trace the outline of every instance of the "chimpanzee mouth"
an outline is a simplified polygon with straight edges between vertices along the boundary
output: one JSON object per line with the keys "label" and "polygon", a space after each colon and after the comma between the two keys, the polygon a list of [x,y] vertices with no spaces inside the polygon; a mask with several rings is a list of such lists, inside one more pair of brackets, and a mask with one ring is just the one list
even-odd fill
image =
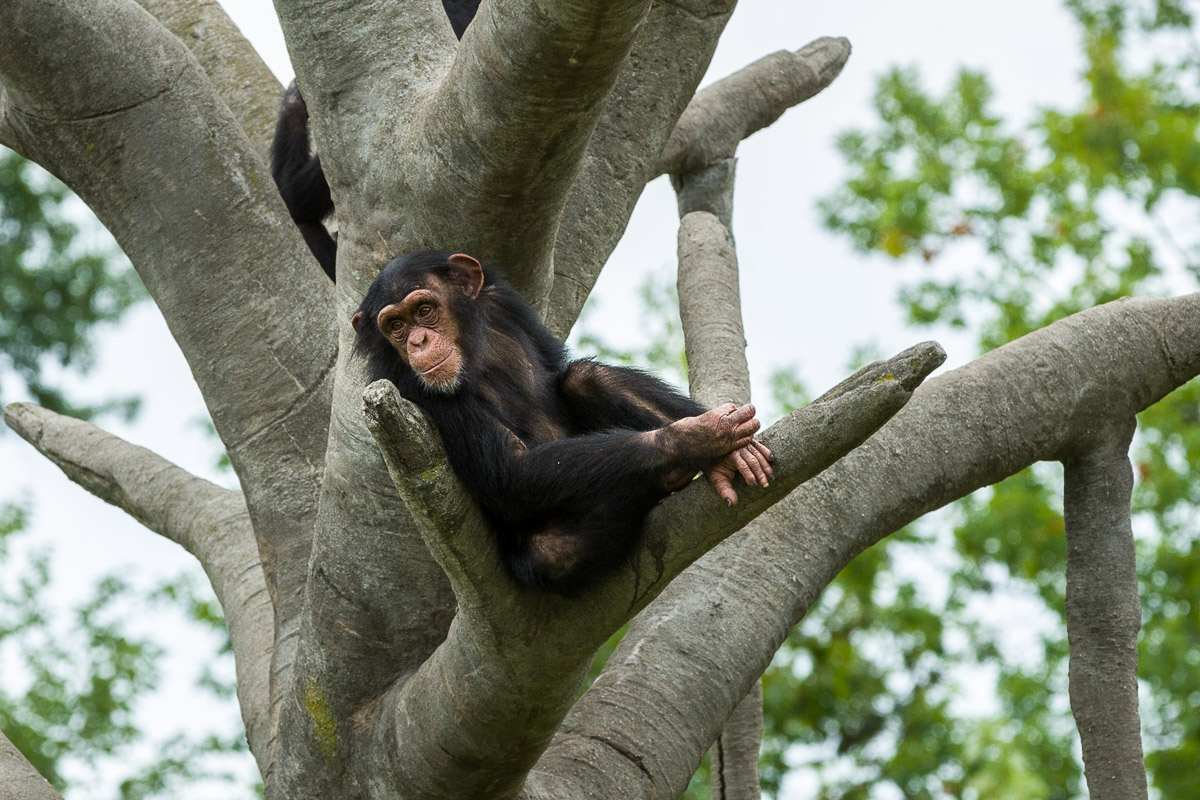
{"label": "chimpanzee mouth", "polygon": [[426,370],[419,371],[419,375],[423,378],[434,372],[444,365],[453,356],[453,352],[451,352],[438,363]]}

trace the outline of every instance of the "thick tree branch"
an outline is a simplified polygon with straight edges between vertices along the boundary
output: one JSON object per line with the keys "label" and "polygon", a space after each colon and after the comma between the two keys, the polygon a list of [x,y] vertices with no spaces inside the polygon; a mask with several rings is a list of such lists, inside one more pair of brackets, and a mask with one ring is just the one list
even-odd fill
{"label": "thick tree branch", "polygon": [[62,796],[42,777],[7,738],[0,733],[0,789],[4,800],[63,800]]}
{"label": "thick tree branch", "polygon": [[329,313],[333,292],[298,235],[259,156],[189,50],[133,0],[99,0],[81,4],[66,0],[14,0],[0,5],[0,77],[11,101],[9,116],[30,156],[63,180],[90,205],[130,257],[184,352],[245,491],[277,616],[276,673],[285,674],[291,659],[288,634],[297,624],[324,459],[330,399],[330,368],[336,351]]}
{"label": "thick tree branch", "polygon": [[423,138],[451,169],[437,172],[437,179],[422,187],[422,199],[436,225],[427,235],[435,241],[460,241],[465,237],[461,221],[464,199],[469,199],[471,228],[462,244],[480,257],[503,265],[508,279],[538,307],[546,305],[550,288],[553,243],[568,191],[577,174],[589,140],[651,3],[647,0],[566,0],[552,4],[530,0],[509,0],[503,3],[484,3],[461,44],[451,72],[434,95],[423,125]]}
{"label": "thick tree branch", "polygon": [[224,489],[189,473],[144,448],[135,446],[90,424],[25,402],[6,405],[3,416],[7,425],[62,469],[68,477],[101,499],[124,510],[148,528],[182,546],[200,562],[225,613],[236,664],[238,697],[250,747],[261,767],[265,766],[270,730],[268,680],[273,640],[273,614],[246,506],[240,492]]}
{"label": "thick tree branch", "polygon": [[865,444],[799,489],[769,513],[770,522],[722,545],[730,550],[712,570],[704,559],[679,577],[646,611],[662,621],[641,637],[626,636],[599,679],[574,708],[531,779],[531,797],[677,797],[706,749],[787,634],[838,572],[858,553],[921,515],[1042,460],[1062,458],[1089,431],[1109,420],[1128,418],[1200,373],[1200,293],[1174,299],[1139,298],[1115,302],[1072,316],[999,349],[920,388],[910,403]]}
{"label": "thick tree branch", "polygon": [[140,5],[152,14],[192,51],[251,141],[252,147],[265,161],[269,152],[282,90],[280,83],[216,0],[136,0]]}
{"label": "thick tree branch", "polygon": [[645,185],[656,173],[654,168],[663,148],[708,67],[716,44],[735,6],[735,0],[688,0],[653,4],[648,18],[640,25],[633,48],[588,145],[588,152],[568,197],[561,220],[554,256],[554,282],[546,322],[555,335],[566,338],[601,270],[621,236]]}
{"label": "thick tree branch", "polygon": [[[595,157],[590,154],[563,218],[561,240],[569,245],[555,253],[555,286],[548,323],[553,331],[564,336],[570,330],[608,257],[618,241],[645,183],[659,174],[693,172],[733,157],[738,142],[776,120],[784,111],[821,91],[837,76],[849,55],[849,42],[839,38],[821,38],[794,53],[782,52],[770,55],[697,93],[680,116],[670,116],[652,91],[640,90],[613,107],[621,116],[609,137],[592,145]],[[733,6],[727,4],[727,9],[716,13],[714,42]],[[657,138],[667,131],[656,124],[669,117],[672,127],[668,140]],[[640,102],[632,113],[625,110],[626,99]],[[661,145],[662,149],[649,153],[638,144]],[[685,70],[680,76],[680,87],[694,74]],[[706,66],[711,49],[700,50]],[[708,210],[698,206],[682,210]],[[668,101],[679,95],[667,94]]]}
{"label": "thick tree branch", "polygon": [[1127,453],[1135,426],[1133,418],[1111,420],[1111,427],[1088,435],[1077,452],[1064,459],[1065,477],[1064,505],[1068,551],[1067,564],[1066,619],[1070,650],[1070,701],[1082,742],[1084,764],[1090,797],[1094,800],[1123,800],[1148,797],[1138,709],[1137,642],[1141,616],[1130,509],[1133,477]]}
{"label": "thick tree branch", "polygon": [[384,701],[373,738],[353,750],[379,754],[374,767],[390,766],[395,784],[424,797],[512,796],[571,704],[595,648],[692,561],[870,435],[907,400],[912,388],[944,357],[937,345],[926,345],[892,361],[893,379],[880,381],[862,372],[850,391],[828,396],[776,424],[762,436],[777,455],[776,477],[769,489],[747,489],[740,505],[729,509],[700,481],[668,499],[647,519],[647,534],[631,564],[594,589],[570,599],[518,588],[503,572],[495,546],[460,484],[446,467],[440,444],[428,421],[387,382],[373,383],[364,398],[368,425],[377,438],[397,486],[457,594],[459,609],[445,641],[411,678],[398,684]]}

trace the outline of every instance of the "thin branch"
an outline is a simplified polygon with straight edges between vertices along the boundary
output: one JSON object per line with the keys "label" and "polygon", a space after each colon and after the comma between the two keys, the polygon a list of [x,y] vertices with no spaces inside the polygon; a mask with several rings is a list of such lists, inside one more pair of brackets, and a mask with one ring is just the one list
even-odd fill
{"label": "thin branch", "polygon": [[5,736],[0,733],[0,783],[4,800],[63,800],[62,796],[46,781]]}
{"label": "thin branch", "polygon": [[1101,429],[1088,436],[1080,451],[1064,459],[1065,477],[1064,506],[1068,549],[1067,562],[1066,619],[1070,651],[1070,701],[1082,742],[1084,764],[1089,793],[1093,800],[1124,800],[1148,797],[1138,709],[1137,644],[1141,615],[1130,510],[1133,477],[1127,453],[1135,426],[1133,418],[1114,420],[1112,430]]}
{"label": "thin branch", "polygon": [[724,402],[750,402],[750,386],[740,302],[738,264],[731,234],[725,225],[711,213],[699,211],[687,214],[681,221],[678,239],[678,288],[680,316],[685,336],[685,348],[692,396],[703,406],[710,408]]}
{"label": "thin branch", "polygon": [[740,142],[776,121],[787,110],[819,93],[837,77],[850,55],[850,43],[847,39],[826,37],[812,42],[796,52],[781,51],[767,56],[700,91],[685,110],[664,149],[656,167],[656,174],[676,174],[693,172],[734,156]]}
{"label": "thin branch", "polygon": [[596,683],[577,703],[531,777],[530,798],[677,797],[733,709],[768,664],[780,642],[842,568],[862,550],[926,513],[1041,460],[1059,459],[1104,419],[1127,419],[1200,373],[1200,293],[1174,299],[1139,298],[1111,303],[1055,323],[931,381],[915,393],[911,402],[864,445],[800,488],[767,514],[769,521],[722,545],[675,580],[642,616],[659,621],[639,637],[626,636]]}
{"label": "thin branch", "polygon": [[760,800],[762,793],[758,768],[759,754],[763,725],[763,700],[761,679],[755,682],[751,690],[736,707],[724,726],[715,746],[710,749],[712,800]]}
{"label": "thin branch", "polygon": [[[0,5],[0,72],[11,103],[9,114],[32,158],[58,176],[92,208],[124,249],[165,317],[190,366],[247,496],[279,627],[279,641],[297,623],[324,460],[331,393],[330,368],[337,353],[331,316],[333,291],[296,230],[263,163],[192,53],[145,10],[130,0],[13,0]],[[281,644],[275,648],[276,674],[285,674],[291,651]]]}
{"label": "thin branch", "polygon": [[[371,738],[351,750],[380,754],[375,769],[390,768],[392,782],[421,797],[512,796],[571,704],[596,647],[692,561],[870,435],[907,400],[912,389],[944,356],[936,345],[926,345],[892,361],[897,380],[860,382],[854,389],[803,408],[762,434],[778,458],[775,479],[769,489],[746,489],[740,504],[731,509],[699,482],[666,500],[647,519],[647,534],[631,564],[594,589],[570,598],[522,590],[504,574],[492,540],[462,487],[445,465],[441,445],[429,422],[386,381],[375,382],[363,397],[368,426],[377,438],[392,475],[430,547],[456,589],[460,608],[443,643],[409,680],[399,682],[386,699]],[[923,365],[913,373],[907,369],[914,359]]]}
{"label": "thin branch", "polygon": [[555,334],[565,339],[605,263],[624,231],[636,203],[648,181],[655,176],[655,166],[663,148],[708,67],[719,38],[735,6],[735,0],[690,0],[654,4],[645,22],[639,27],[637,38],[588,145],[587,155],[571,189],[561,220],[554,256],[554,283],[546,323]]}
{"label": "thin branch", "polygon": [[68,477],[101,499],[123,509],[148,528],[181,545],[201,563],[226,614],[237,666],[239,698],[252,750],[261,764],[269,734],[267,706],[267,676],[272,647],[272,611],[242,493],[225,489],[194,476],[149,451],[107,433],[90,424],[26,403],[15,403],[4,408],[5,423],[62,469]]}
{"label": "thin branch", "polygon": [[254,150],[265,160],[269,151],[282,90],[282,86],[252,46],[216,0],[136,0],[139,4],[152,14],[187,46],[197,58],[249,138]]}
{"label": "thin branch", "polygon": [[240,492],[224,489],[189,473],[148,450],[129,443],[86,422],[60,415],[30,403],[12,403],[3,409],[6,424],[64,471],[67,477],[101,499],[126,511],[149,529],[179,544],[199,560],[225,613],[236,663],[238,696],[250,746],[261,768],[265,766],[270,729],[268,679],[273,637],[273,615],[248,514]]}
{"label": "thin branch", "polygon": [[[691,396],[707,408],[726,401],[750,403],[750,385],[742,320],[737,259],[730,228],[732,216],[734,160],[729,159],[701,173],[717,173],[717,178],[676,182],[682,216],[678,244],[678,291],[681,322],[684,332]],[[758,767],[762,728],[762,684],[760,679],[735,709],[709,752],[712,800],[758,800],[761,795]],[[721,218],[706,210],[684,211],[687,207],[724,211]],[[641,622],[635,619],[628,629],[638,635]]]}

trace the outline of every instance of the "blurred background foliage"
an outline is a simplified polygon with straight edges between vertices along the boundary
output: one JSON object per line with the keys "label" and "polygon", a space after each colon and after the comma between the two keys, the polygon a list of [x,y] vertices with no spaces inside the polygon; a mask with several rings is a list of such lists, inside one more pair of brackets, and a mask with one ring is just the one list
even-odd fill
{"label": "blurred background foliage", "polygon": [[[1200,289],[1200,137],[1200,49],[1192,3],[1170,0],[1127,2],[1068,0],[1086,60],[1082,106],[1042,109],[1022,126],[996,116],[988,76],[964,69],[942,95],[930,92],[913,69],[895,69],[880,78],[874,100],[877,123],[839,137],[847,178],[842,186],[818,203],[827,227],[867,254],[924,265],[922,278],[903,287],[898,298],[915,328],[964,330],[976,337],[981,354],[1079,310],[1132,294],[1179,294]],[[1033,467],[911,526],[855,559],[790,635],[764,679],[765,730],[761,758],[764,791],[775,797],[785,777],[807,798],[1062,800],[1087,796],[1067,697],[1067,644],[1063,617],[1066,556],[1059,466]],[[1195,380],[1141,415],[1132,459],[1137,478],[1134,505],[1144,623],[1140,647],[1141,708],[1151,785],[1161,798],[1192,796],[1200,750],[1200,523],[1200,385]],[[650,282],[643,291],[654,337],[645,353],[612,352],[593,335],[582,340],[599,351],[680,380],[686,369],[671,287]],[[777,417],[802,402],[807,392],[795,372],[779,369],[768,381],[775,397],[756,403]],[[707,777],[701,769],[687,796],[708,797]]]}
{"label": "blurred background foliage", "polygon": [[[924,268],[898,297],[914,327],[967,330],[984,352],[1071,313],[1129,294],[1178,294],[1196,290],[1200,275],[1200,139],[1200,47],[1193,3],[1182,0],[1065,0],[1078,26],[1086,90],[1080,106],[1040,109],[1026,123],[1002,119],[994,111],[988,76],[964,70],[942,94],[928,90],[914,69],[897,69],[881,77],[875,97],[876,123],[839,138],[847,180],[819,205],[827,226],[864,253]],[[786,779],[803,797],[1053,800],[1085,796],[1078,746],[1066,699],[1065,550],[1061,512],[1061,469],[1040,464],[899,532],[853,561],[786,641],[765,678],[764,791],[775,797]],[[135,697],[157,684],[160,652],[151,635],[128,628],[129,608],[155,605],[221,632],[220,612],[206,590],[185,577],[149,591],[106,578],[77,609],[49,614],[47,554],[14,560],[8,546],[24,525],[26,511],[13,501],[0,516],[0,666],[23,679],[0,688],[0,727],[56,786],[85,785],[94,770],[113,768],[140,739],[132,711]],[[1134,507],[1144,619],[1139,670],[1147,761],[1153,791],[1163,797],[1191,797],[1200,756],[1200,582],[1200,475],[1200,386],[1194,381],[1141,415],[1133,457],[1136,480]],[[88,367],[88,331],[118,318],[143,292],[112,246],[88,243],[62,209],[71,200],[61,184],[7,152],[0,159],[0,386],[22,385],[41,404],[78,415],[135,410],[136,398],[115,398],[100,406],[74,405],[52,377]],[[121,798],[168,796],[175,781],[222,777],[220,755],[244,750],[244,744],[212,733],[168,742],[119,784]],[[595,332],[582,334],[582,349],[612,360],[643,365],[682,383],[686,368],[671,281],[651,280],[643,290],[648,336],[643,352],[617,351]],[[770,398],[755,398],[769,420],[804,402],[808,393],[796,370],[781,369],[769,376]],[[232,696],[218,669],[203,671],[198,681],[218,699]],[[687,796],[707,797],[707,775],[702,768]],[[863,342],[846,369],[864,362],[873,345]],[[223,632],[212,652],[229,659]]]}

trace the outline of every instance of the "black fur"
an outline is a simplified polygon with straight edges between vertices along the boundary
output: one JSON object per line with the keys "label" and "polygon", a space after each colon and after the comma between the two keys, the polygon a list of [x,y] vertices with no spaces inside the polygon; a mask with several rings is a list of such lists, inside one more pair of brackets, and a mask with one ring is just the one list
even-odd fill
{"label": "black fur", "polygon": [[[307,106],[294,80],[285,92],[271,151],[271,172],[290,214],[313,254],[331,280],[335,280],[336,241],[323,224],[334,211],[329,185],[322,171],[319,157],[311,152]],[[477,12],[481,0],[443,0],[443,6],[456,36],[460,39]]]}
{"label": "black fur", "polygon": [[638,432],[658,429],[672,421],[705,413],[703,408],[660,381],[640,371],[583,360],[569,361],[565,348],[539,321],[534,311],[492,266],[484,266],[484,287],[475,301],[458,291],[449,291],[448,306],[460,328],[459,347],[465,358],[461,380],[453,394],[433,391],[404,363],[374,322],[381,310],[404,297],[431,274],[452,283],[456,267],[448,262],[449,252],[423,251],[399,258],[386,266],[363,299],[355,353],[366,360],[369,378],[391,380],[403,395],[428,413],[441,434],[451,466],[482,509],[510,572],[520,584],[567,593],[582,587],[626,560],[639,536],[646,513],[669,492],[670,473],[694,474],[702,464],[683,455],[668,456],[662,447]]}

